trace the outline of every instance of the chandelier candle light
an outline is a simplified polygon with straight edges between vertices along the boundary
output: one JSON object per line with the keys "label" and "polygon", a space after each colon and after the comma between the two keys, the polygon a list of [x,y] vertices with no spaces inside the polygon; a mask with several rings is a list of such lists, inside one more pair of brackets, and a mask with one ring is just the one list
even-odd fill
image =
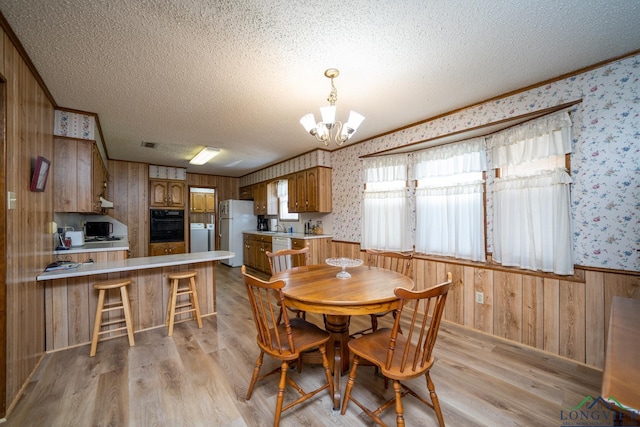
{"label": "chandelier candle light", "polygon": [[342,122],[335,120],[335,115],[336,109],[335,104],[337,100],[337,90],[333,83],[333,79],[339,76],[339,69],[331,68],[325,71],[324,75],[331,80],[331,91],[327,99],[331,105],[321,108],[322,121],[316,124],[314,114],[310,113],[303,116],[300,122],[308,133],[316,137],[319,142],[323,142],[326,147],[332,139],[339,147],[352,136],[365,118],[365,117],[354,111],[350,111],[348,120],[343,126]]}

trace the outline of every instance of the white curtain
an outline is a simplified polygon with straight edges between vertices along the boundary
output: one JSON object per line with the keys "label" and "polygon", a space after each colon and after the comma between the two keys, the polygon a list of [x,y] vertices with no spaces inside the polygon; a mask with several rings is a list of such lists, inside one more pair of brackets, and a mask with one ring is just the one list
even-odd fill
{"label": "white curtain", "polygon": [[280,198],[287,198],[288,196],[288,180],[280,180],[278,181],[277,182],[277,197]]}
{"label": "white curtain", "polygon": [[486,158],[483,138],[426,150],[415,155],[414,171],[419,184],[416,194],[416,251],[424,253],[481,261],[485,261],[484,204],[484,187],[481,178],[482,171],[486,170]]}
{"label": "white curtain", "polygon": [[412,249],[411,238],[411,228],[409,223],[408,206],[408,191],[406,187],[407,173],[407,158],[405,154],[401,156],[388,156],[363,159],[363,178],[366,188],[363,194],[362,249],[371,249],[405,251]]}
{"label": "white curtain", "polygon": [[570,187],[571,179],[565,170],[559,168],[553,171],[546,171],[530,177],[519,177],[497,180],[493,186],[494,196],[494,225],[493,230],[494,260],[504,265],[565,275],[573,274],[570,208]]}
{"label": "white curtain", "polygon": [[[532,175],[497,178],[493,184],[494,215],[493,234],[494,260],[505,265],[566,275],[573,274],[573,263],[570,206],[570,177],[564,167],[551,170],[540,171]],[[515,165],[552,156],[571,153],[570,118],[566,111],[535,120],[497,134],[487,141],[488,147],[492,150],[494,167]]]}

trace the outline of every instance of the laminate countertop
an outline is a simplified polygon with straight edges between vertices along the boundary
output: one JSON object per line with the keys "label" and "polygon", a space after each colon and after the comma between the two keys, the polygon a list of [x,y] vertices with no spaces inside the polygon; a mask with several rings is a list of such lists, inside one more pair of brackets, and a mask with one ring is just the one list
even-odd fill
{"label": "laminate countertop", "polygon": [[295,232],[293,233],[261,231],[244,231],[243,234],[248,234],[268,236],[275,237],[285,237],[297,239],[313,239],[332,238],[332,235],[323,234],[319,235],[299,233]]}
{"label": "laminate countertop", "polygon": [[163,267],[212,261],[217,261],[234,257],[236,253],[227,251],[207,251],[192,253],[167,255],[148,257],[131,258],[124,260],[105,263],[82,264],[76,268],[46,272],[42,273],[36,277],[36,281],[42,281],[102,274],[110,273]]}

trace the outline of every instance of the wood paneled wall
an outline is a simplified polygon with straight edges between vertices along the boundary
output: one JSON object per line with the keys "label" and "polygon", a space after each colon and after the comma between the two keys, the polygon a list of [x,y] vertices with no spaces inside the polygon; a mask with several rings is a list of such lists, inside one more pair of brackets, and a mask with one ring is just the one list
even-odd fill
{"label": "wood paneled wall", "polygon": [[131,257],[143,257],[148,256],[149,238],[149,169],[148,164],[109,160],[108,164],[109,178],[108,188],[109,200],[114,203],[114,209],[109,211],[108,214],[128,227],[129,244]]}
{"label": "wood paneled wall", "polygon": [[[529,274],[520,270],[509,271],[449,262],[415,258],[412,267],[412,276],[418,289],[423,289],[444,281],[448,272],[452,273],[453,285],[449,293],[444,316],[445,320],[509,340],[524,344],[598,368],[603,368],[611,302],[614,296],[640,299],[640,273],[625,273],[582,270],[571,279],[563,280],[550,275]],[[333,242],[333,255],[364,259],[364,254],[357,243]],[[483,292],[484,304],[475,303],[475,292]]]}
{"label": "wood paneled wall", "polygon": [[[113,201],[115,208],[107,213],[128,226],[129,240],[131,257],[143,257],[148,256],[149,238],[149,170],[148,164],[132,162],[108,160],[109,184],[108,188],[109,200]],[[196,187],[215,188],[218,200],[238,198],[239,190],[239,178],[197,174],[187,174],[187,185]]]}
{"label": "wood paneled wall", "polygon": [[217,200],[220,201],[230,199],[239,199],[239,178],[187,173],[187,183],[189,187],[215,188]]}
{"label": "wood paneled wall", "polygon": [[6,339],[6,381],[2,385],[7,388],[0,403],[0,414],[4,415],[6,409],[11,407],[21,388],[44,354],[44,294],[42,284],[36,282],[35,278],[53,258],[52,250],[53,236],[50,230],[50,224],[53,219],[53,190],[51,170],[44,192],[30,192],[30,185],[32,164],[38,155],[53,160],[53,138],[54,106],[6,32],[0,30],[0,81],[4,81],[6,101],[6,116],[3,147],[6,156],[0,168],[5,184],[1,197],[6,197],[7,191],[16,193],[15,209],[6,209],[6,222],[2,222],[2,231],[5,236],[7,251],[2,261],[5,265],[6,307],[6,326],[1,324],[0,328]]}

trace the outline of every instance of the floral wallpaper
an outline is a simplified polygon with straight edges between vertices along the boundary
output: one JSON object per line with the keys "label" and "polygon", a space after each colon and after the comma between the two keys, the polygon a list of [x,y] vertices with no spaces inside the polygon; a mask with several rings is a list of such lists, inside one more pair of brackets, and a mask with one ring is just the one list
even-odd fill
{"label": "floral wallpaper", "polygon": [[[331,160],[333,167],[333,239],[341,241],[360,242],[361,195],[362,184],[353,178],[361,175],[360,156],[422,140],[582,99],[570,112],[573,124],[572,137],[571,174],[574,182],[572,188],[572,217],[574,225],[573,247],[575,264],[579,265],[623,270],[640,271],[640,113],[640,55],[636,55],[560,81],[533,88],[528,91],[474,106],[444,117],[336,151]],[[488,247],[491,252],[492,202],[488,193],[487,209],[488,231]]]}
{"label": "floral wallpaper", "polygon": [[91,140],[95,140],[95,117],[87,115],[78,114],[60,110],[55,110],[54,135],[71,137],[75,138]]}

